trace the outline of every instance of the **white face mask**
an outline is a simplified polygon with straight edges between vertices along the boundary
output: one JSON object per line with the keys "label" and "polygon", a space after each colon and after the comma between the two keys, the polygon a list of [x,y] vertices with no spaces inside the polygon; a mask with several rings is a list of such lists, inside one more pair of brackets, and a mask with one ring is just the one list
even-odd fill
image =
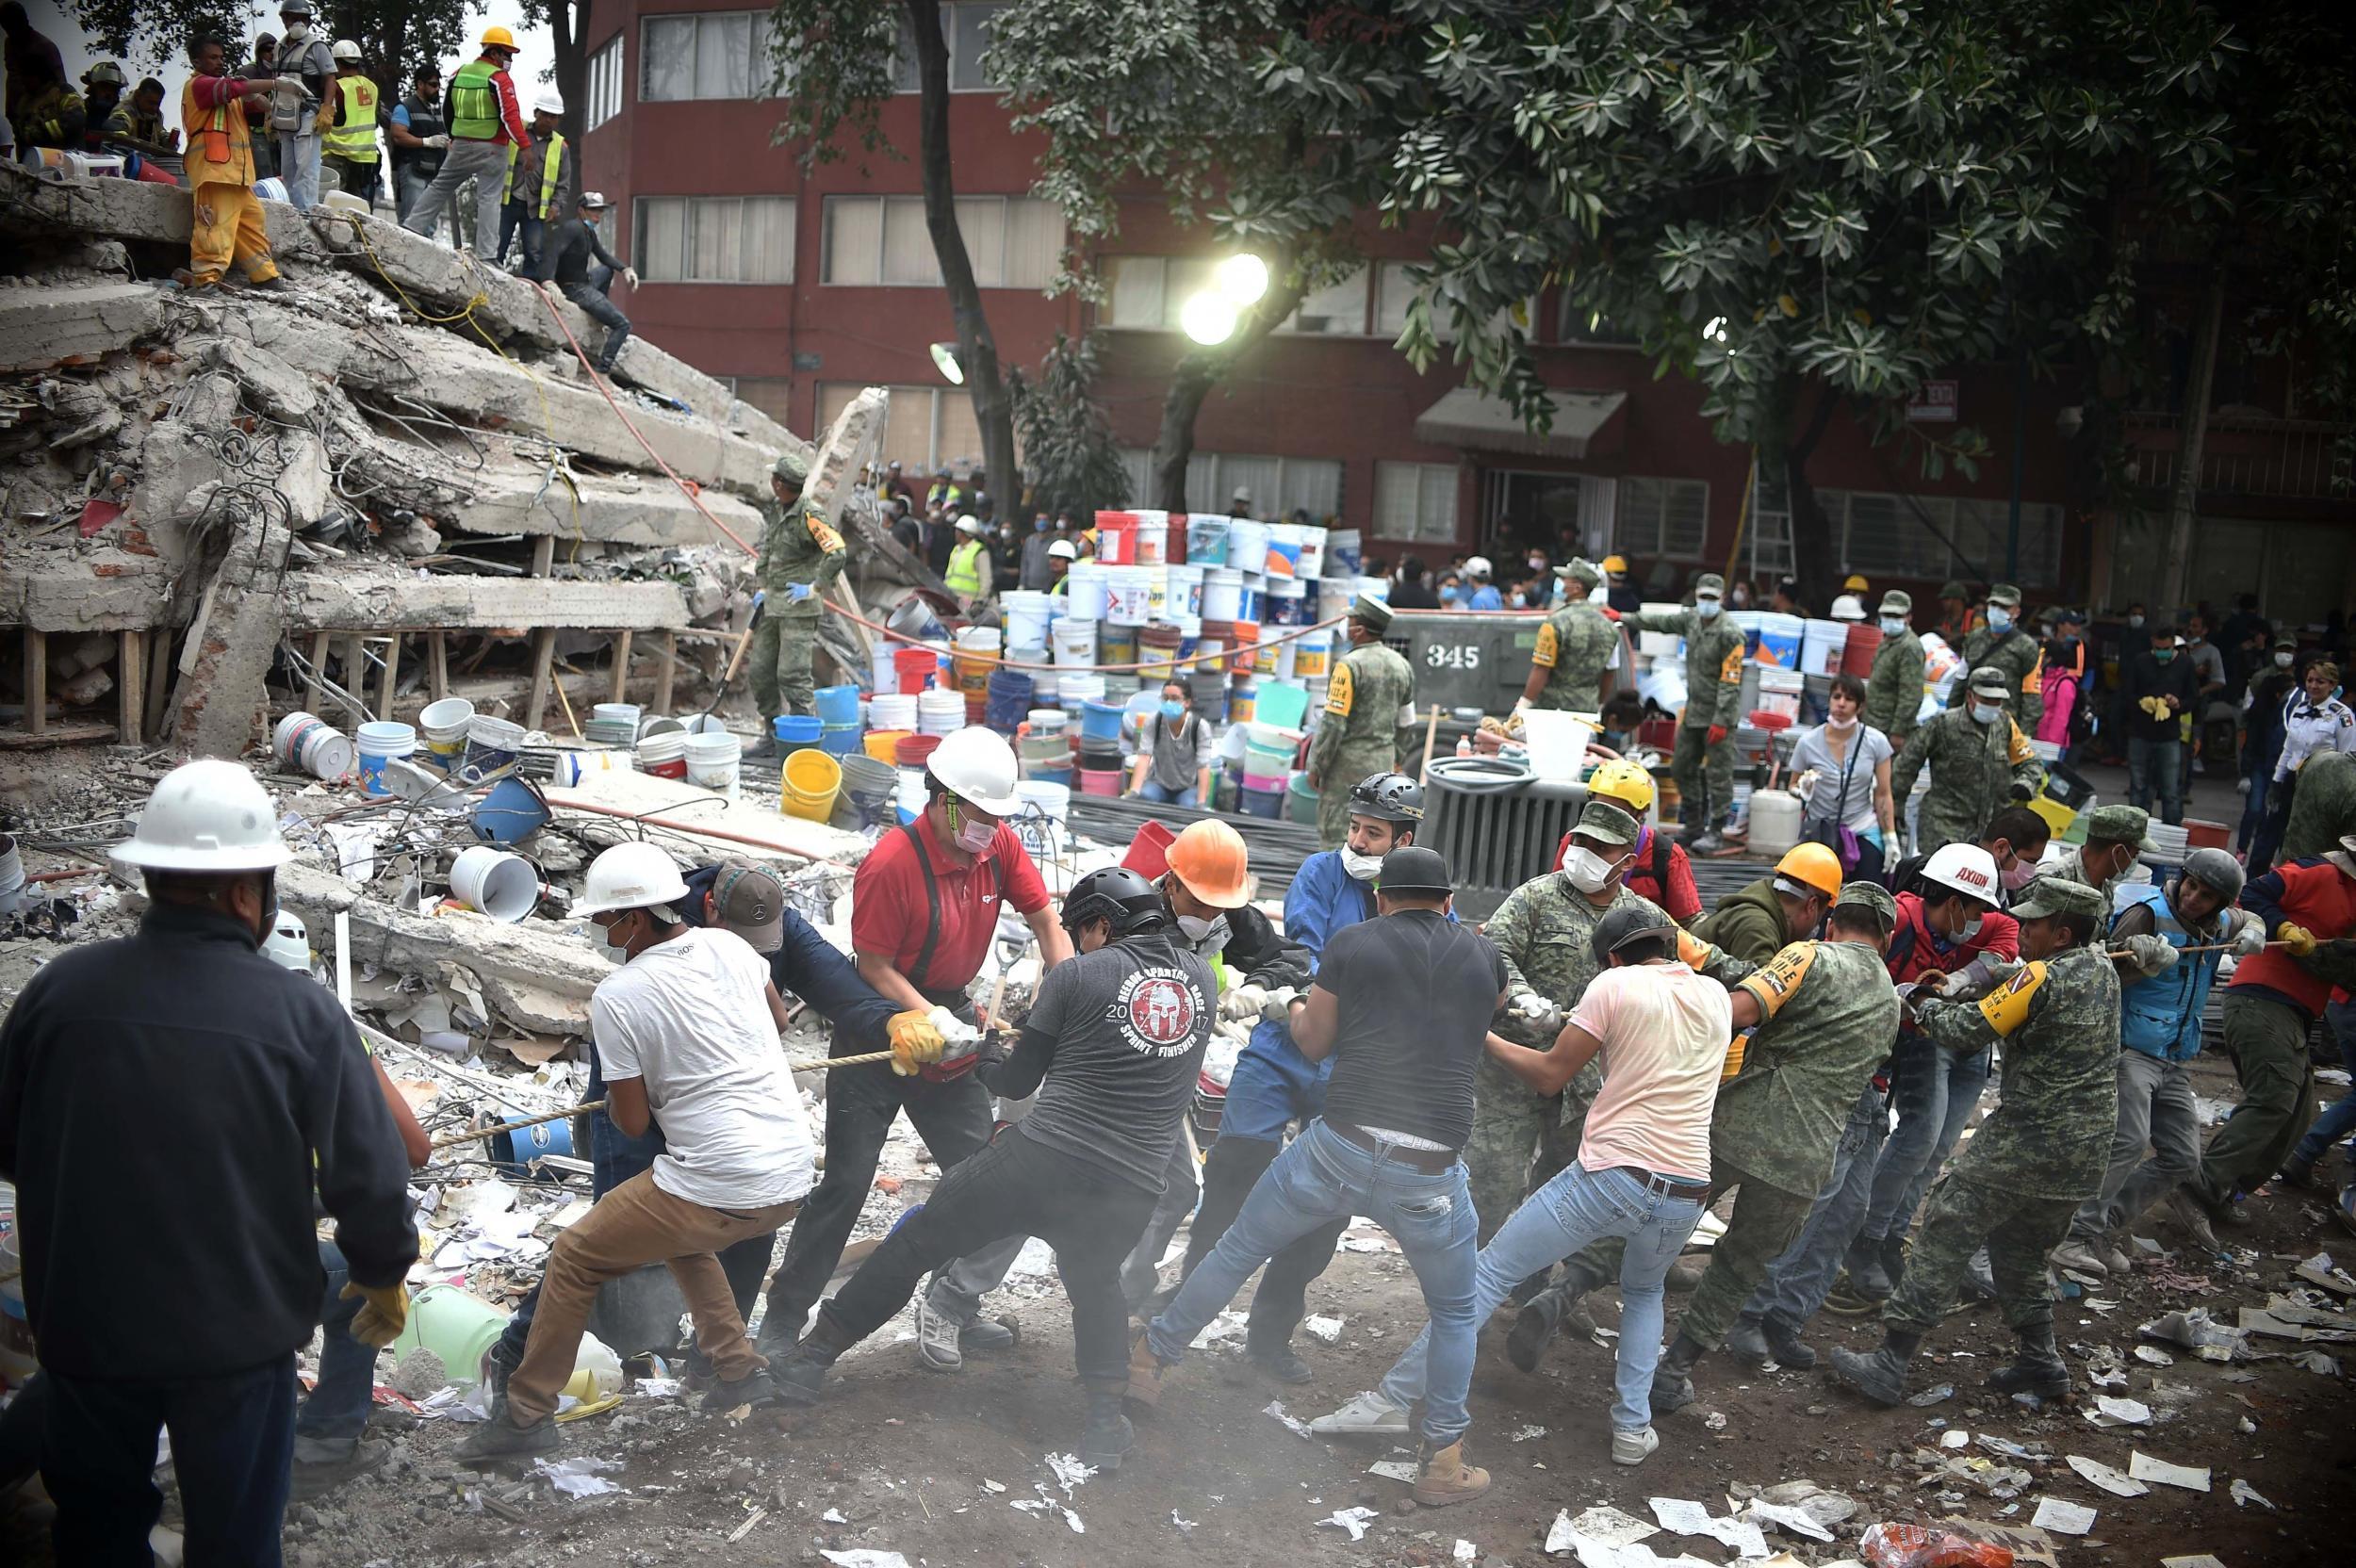
{"label": "white face mask", "polygon": [[1574,887],[1582,893],[1591,895],[1600,891],[1609,884],[1618,862],[1607,861],[1591,850],[1581,847],[1573,849],[1563,869]]}
{"label": "white face mask", "polygon": [[1969,942],[1977,937],[1983,926],[1983,917],[1975,913],[1966,920],[1955,939],[1959,942]]}
{"label": "white face mask", "polygon": [[599,925],[593,922],[591,927],[594,942],[600,954],[617,966],[630,962],[630,956],[625,948],[614,944],[609,940],[610,927]]}
{"label": "white face mask", "polygon": [[1992,631],[2003,632],[2009,629],[2013,624],[2013,617],[2010,611],[1992,605],[1987,610],[1988,625]]}
{"label": "white face mask", "polygon": [[970,855],[980,855],[990,848],[996,835],[997,826],[996,823],[980,821],[958,810],[957,827],[953,835],[953,841],[959,849]]}
{"label": "white face mask", "polygon": [[1976,722],[1983,725],[1994,725],[2005,710],[2001,704],[1986,704],[1974,701],[1970,704],[1971,716]]}
{"label": "white face mask", "polygon": [[1844,719],[1835,716],[1828,716],[1825,727],[1843,732],[1856,728],[1859,720],[1855,716]]}
{"label": "white face mask", "polygon": [[1715,618],[1721,612],[1722,607],[1720,601],[1715,599],[1699,599],[1695,606],[1698,616],[1704,620]]}
{"label": "white face mask", "polygon": [[1895,637],[1903,634],[1906,628],[1906,621],[1902,617],[1885,615],[1879,618],[1880,629],[1886,637]]}
{"label": "white face mask", "polygon": [[2127,620],[2127,625],[2132,629],[2140,629],[2145,625],[2146,617],[2139,615],[2130,615]]}
{"label": "white face mask", "polygon": [[1380,873],[1382,858],[1362,855],[1345,846],[1340,852],[1346,872],[1354,881],[1372,882]]}
{"label": "white face mask", "polygon": [[2285,669],[2291,667],[2295,659],[2295,654],[2288,652],[2276,652],[2273,656],[2273,662],[2276,667]]}
{"label": "white face mask", "polygon": [[1216,932],[1224,933],[1226,926],[1225,916],[1203,917],[1181,915],[1177,917],[1179,926],[1190,942],[1200,944]]}

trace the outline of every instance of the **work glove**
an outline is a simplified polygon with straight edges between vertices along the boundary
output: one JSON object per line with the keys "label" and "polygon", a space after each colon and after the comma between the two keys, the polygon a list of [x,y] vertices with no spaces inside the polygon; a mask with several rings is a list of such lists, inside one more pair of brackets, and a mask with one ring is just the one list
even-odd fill
{"label": "work glove", "polygon": [[348,1282],[340,1294],[343,1298],[366,1298],[350,1325],[350,1332],[355,1340],[379,1350],[392,1344],[405,1327],[408,1312],[408,1298],[403,1284],[398,1281],[389,1285],[378,1287],[364,1286],[355,1282]]}
{"label": "work glove", "polygon": [[2015,801],[2025,802],[2033,798],[2033,791],[2030,785],[2022,781],[2014,780],[2009,787],[2009,797]]}
{"label": "work glove", "polygon": [[451,146],[451,137],[446,134],[436,134],[423,139],[424,146],[435,150],[444,150]]}
{"label": "work glove", "polygon": [[1269,991],[1268,1000],[1259,1016],[1265,1021],[1284,1022],[1289,1021],[1292,1006],[1301,1000],[1301,993],[1294,988],[1287,987]]}
{"label": "work glove", "polygon": [[1233,1021],[1255,1020],[1262,1016],[1270,995],[1262,986],[1246,983],[1234,988],[1221,997],[1219,1007],[1221,1019]]}
{"label": "work glove", "polygon": [[623,280],[627,286],[634,289],[639,286],[640,279],[633,267],[624,267],[622,274]]}
{"label": "work glove", "polygon": [[887,1034],[892,1054],[892,1067],[895,1075],[906,1077],[914,1076],[922,1067],[938,1064],[946,1054],[947,1041],[928,1012],[910,1009],[895,1014],[888,1021]]}
{"label": "work glove", "polygon": [[795,602],[804,601],[811,597],[814,592],[814,585],[810,583],[790,582],[784,585],[784,590],[789,600]]}
{"label": "work glove", "polygon": [[1728,733],[1726,727],[1714,724],[1709,727],[1706,737],[1706,744],[1714,746],[1725,741]]}
{"label": "work glove", "polygon": [[1597,605],[1597,610],[1608,619],[1616,623],[1622,619],[1622,612],[1607,605]]}
{"label": "work glove", "polygon": [[2304,927],[2290,922],[2284,922],[2276,930],[2276,939],[2282,942],[2288,953],[2295,957],[2310,956],[2317,947],[2317,939]]}
{"label": "work glove", "polygon": [[2179,960],[2177,950],[2163,937],[2153,934],[2140,934],[2126,938],[2126,949],[2133,961],[2146,977],[2154,976],[2175,966]]}
{"label": "work glove", "polygon": [[1529,697],[1525,696],[1517,699],[1512,711],[1517,715],[1530,710],[1533,705]]}
{"label": "work glove", "polygon": [[2245,911],[2231,950],[2237,956],[2252,956],[2264,951],[2266,940],[2263,920]]}

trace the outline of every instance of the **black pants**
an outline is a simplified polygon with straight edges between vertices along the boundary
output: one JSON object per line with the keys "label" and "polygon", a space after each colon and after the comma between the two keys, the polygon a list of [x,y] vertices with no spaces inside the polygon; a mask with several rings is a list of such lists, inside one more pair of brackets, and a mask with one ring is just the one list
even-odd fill
{"label": "black pants", "polygon": [[[1266,1265],[1249,1312],[1247,1349],[1271,1352],[1286,1347],[1305,1313],[1305,1290],[1329,1266],[1348,1219],[1317,1228],[1287,1246]],[[1182,1269],[1181,1283],[1211,1251],[1235,1220],[1252,1188],[1282,1150],[1274,1141],[1220,1136],[1205,1159],[1201,1202],[1195,1213]]]}
{"label": "black pants", "polygon": [[631,330],[630,321],[611,301],[606,292],[614,275],[612,270],[600,265],[591,269],[588,282],[581,284],[560,284],[560,291],[585,315],[611,329],[597,361],[600,372],[612,369]]}
{"label": "black pants", "polygon": [[1120,1266],[1149,1219],[1159,1193],[1106,1177],[1095,1168],[1009,1128],[987,1148],[948,1172],[926,1203],[902,1222],[821,1311],[818,1331],[841,1348],[859,1342],[905,1308],[924,1275],[983,1246],[1015,1235],[1036,1236],[1051,1244],[1072,1309],[1076,1364],[1082,1380],[1093,1387],[1126,1386],[1128,1314],[1120,1287]]}
{"label": "black pants", "polygon": [[280,1528],[289,1488],[296,1388],[294,1361],[290,1355],[233,1375],[156,1382],[87,1380],[45,1371],[44,1482],[58,1511],[52,1533],[56,1560],[86,1568],[151,1563],[149,1537],[163,1502],[152,1480],[158,1429],[168,1429],[185,1514],[187,1559],[192,1564],[229,1563],[272,1568],[281,1563]]}
{"label": "black pants", "polygon": [[[797,1335],[832,1275],[872,1186],[882,1149],[893,1119],[903,1109],[938,1164],[946,1172],[989,1143],[993,1123],[989,1091],[972,1075],[943,1083],[898,1077],[881,1063],[833,1073],[826,1103],[826,1166],[820,1182],[804,1201],[793,1226],[786,1255],[769,1287],[764,1336]],[[856,1054],[854,1049],[838,1043],[836,1054]]]}

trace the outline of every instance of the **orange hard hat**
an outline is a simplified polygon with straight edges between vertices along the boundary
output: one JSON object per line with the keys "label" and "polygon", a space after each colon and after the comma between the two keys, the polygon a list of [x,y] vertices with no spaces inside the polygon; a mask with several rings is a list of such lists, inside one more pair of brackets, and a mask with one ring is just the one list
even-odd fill
{"label": "orange hard hat", "polygon": [[1205,817],[1191,824],[1171,842],[1166,857],[1169,869],[1196,899],[1215,908],[1235,908],[1248,902],[1247,887],[1248,851],[1239,832],[1226,822]]}
{"label": "orange hard hat", "polygon": [[1838,855],[1825,844],[1806,841],[1787,851],[1775,867],[1777,879],[1789,878],[1822,892],[1828,898],[1837,897],[1842,885],[1842,871]]}
{"label": "orange hard hat", "polygon": [[480,47],[487,49],[495,47],[504,49],[512,53],[517,52],[517,44],[512,32],[503,25],[488,26],[481,39]]}

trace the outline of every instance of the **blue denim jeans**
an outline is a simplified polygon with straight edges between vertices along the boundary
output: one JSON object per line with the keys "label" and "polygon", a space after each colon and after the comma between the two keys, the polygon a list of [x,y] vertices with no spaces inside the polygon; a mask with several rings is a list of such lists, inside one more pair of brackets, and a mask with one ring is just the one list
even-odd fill
{"label": "blue denim jeans", "polygon": [[1936,1045],[1928,1037],[1908,1031],[1900,1035],[1893,1056],[1892,1106],[1900,1119],[1884,1146],[1874,1176],[1863,1234],[1876,1240],[1906,1233],[1933,1180],[1955,1147],[1988,1082],[1991,1063],[1987,1051],[1963,1058]]}
{"label": "blue denim jeans", "polygon": [[[1612,1421],[1616,1430],[1636,1430],[1650,1425],[1650,1387],[1661,1351],[1665,1315],[1663,1282],[1703,1212],[1699,1200],[1672,1198],[1660,1189],[1660,1180],[1624,1167],[1590,1173],[1575,1160],[1520,1205],[1479,1254],[1472,1306],[1473,1321],[1483,1321],[1509,1295],[1517,1283],[1604,1238],[1626,1238],[1620,1271],[1622,1315]],[[1433,1329],[1428,1326],[1382,1381],[1383,1395],[1403,1408],[1425,1396]]]}
{"label": "blue denim jeans", "polygon": [[322,1238],[318,1244],[320,1264],[327,1276],[321,1309],[322,1345],[316,1385],[300,1405],[295,1420],[295,1458],[306,1462],[329,1462],[350,1456],[365,1426],[371,1403],[377,1350],[352,1337],[349,1329],[366,1300],[361,1297],[343,1298],[342,1292],[349,1280],[347,1261],[333,1242]]}
{"label": "blue denim jeans", "polygon": [[1864,1226],[1880,1153],[1890,1126],[1883,1093],[1869,1082],[1853,1109],[1837,1146],[1834,1163],[1800,1236],[1773,1263],[1768,1276],[1743,1305],[1742,1317],[1756,1321],[1773,1315],[1795,1329],[1814,1316],[1830,1292],[1850,1246]]}
{"label": "blue denim jeans", "polygon": [[2130,736],[2126,742],[2130,804],[2150,811],[2155,788],[2160,801],[2160,814],[2167,825],[2180,825],[2184,815],[2184,772],[2185,761],[2183,743],[2180,739],[2150,740]]}
{"label": "blue denim jeans", "polygon": [[1156,803],[1193,807],[1199,804],[1198,789],[1191,785],[1181,791],[1174,791],[1149,777],[1139,784],[1137,792],[1138,798]]}
{"label": "blue denim jeans", "polygon": [[1391,1233],[1417,1275],[1431,1317],[1429,1387],[1423,1428],[1425,1440],[1434,1450],[1456,1443],[1468,1428],[1467,1398],[1479,1319],[1474,1311],[1478,1224],[1461,1160],[1435,1173],[1415,1169],[1384,1152],[1364,1150],[1336,1134],[1320,1117],[1277,1157],[1253,1186],[1236,1219],[1148,1331],[1154,1356],[1166,1364],[1177,1364],[1194,1336],[1231,1301],[1250,1275],[1294,1240],[1343,1217],[1364,1215]]}
{"label": "blue denim jeans", "polygon": [[[2319,1160],[2333,1143],[2356,1132],[2356,1087],[2352,1087],[2319,1115],[2294,1150],[2292,1159],[2310,1164]],[[2356,1002],[2333,1002],[2325,1005],[2325,1024],[2336,1038],[2343,1063],[2356,1075]]]}

